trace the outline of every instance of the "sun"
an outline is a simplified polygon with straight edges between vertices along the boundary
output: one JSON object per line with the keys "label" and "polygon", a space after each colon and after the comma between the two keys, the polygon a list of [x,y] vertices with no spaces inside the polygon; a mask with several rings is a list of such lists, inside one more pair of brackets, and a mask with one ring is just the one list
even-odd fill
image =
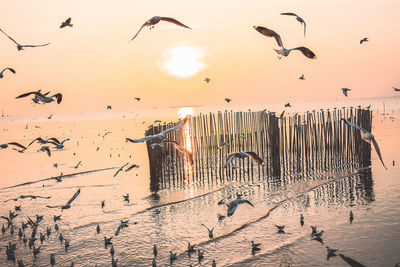
{"label": "sun", "polygon": [[188,115],[192,116],[194,113],[194,111],[192,107],[183,107],[178,110],[178,115],[179,113],[180,118],[183,118],[187,116]]}
{"label": "sun", "polygon": [[162,60],[155,63],[160,69],[164,71],[170,75],[181,78],[186,78],[190,77],[194,75],[207,66],[203,61],[205,56],[205,52],[201,48],[187,45],[179,45],[171,47],[162,53]]}

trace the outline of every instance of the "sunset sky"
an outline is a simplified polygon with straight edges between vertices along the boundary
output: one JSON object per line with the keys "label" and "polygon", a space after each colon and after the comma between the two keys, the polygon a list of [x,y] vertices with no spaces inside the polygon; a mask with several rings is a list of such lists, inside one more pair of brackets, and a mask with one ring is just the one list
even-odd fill
{"label": "sunset sky", "polygon": [[[15,44],[1,33],[0,38],[0,69],[11,67],[17,71],[16,76],[6,71],[0,80],[1,106],[7,114],[29,114],[103,111],[108,104],[117,110],[131,110],[161,107],[196,105],[225,105],[224,97],[233,98],[232,105],[344,99],[341,87],[352,88],[348,98],[391,96],[396,95],[391,86],[400,87],[400,36],[399,32],[400,22],[400,2],[396,0],[372,0],[354,1],[334,0],[314,1],[276,0],[249,1],[223,0],[183,1],[174,0],[146,1],[128,0],[124,1],[74,0],[67,1],[41,0],[15,0],[2,3],[0,11],[0,28],[22,44],[40,44],[50,42],[49,46],[18,51]],[[313,60],[307,58],[295,50],[286,58],[278,60],[273,48],[278,48],[274,39],[263,36],[252,28],[256,25],[269,28],[279,33],[286,48],[305,46],[315,52],[318,58]],[[14,99],[18,94],[40,89],[54,93],[61,92],[64,97],[62,104],[51,103],[41,106],[32,106],[30,98]],[[172,17],[189,26],[192,31],[167,22],[159,22],[151,32],[146,26],[132,42],[128,42],[145,21],[156,15]],[[293,17],[280,15],[281,12],[295,12],[307,22],[307,33],[304,39],[302,25]],[[59,29],[60,23],[70,16],[74,27]],[[369,37],[370,41],[360,46],[359,41],[364,37]],[[142,97],[142,102],[134,101],[133,97]],[[208,85],[204,80],[206,76],[212,80]],[[306,80],[297,79],[303,73]]]}

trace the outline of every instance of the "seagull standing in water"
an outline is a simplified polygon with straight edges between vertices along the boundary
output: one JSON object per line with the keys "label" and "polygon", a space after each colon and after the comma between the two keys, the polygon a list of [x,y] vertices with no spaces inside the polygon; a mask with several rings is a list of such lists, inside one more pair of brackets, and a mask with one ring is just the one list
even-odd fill
{"label": "seagull standing in water", "polygon": [[360,130],[361,138],[366,142],[370,144],[371,144],[371,140],[373,144],[376,152],[378,155],[381,162],[385,168],[386,169],[387,169],[383,161],[380,150],[378,144],[375,139],[374,135],[363,128],[354,124],[349,121],[342,118],[343,121],[348,125],[355,128]]}
{"label": "seagull standing in water", "polygon": [[255,250],[260,250],[259,245],[260,247],[261,243],[254,243],[253,239],[251,242],[252,249]]}
{"label": "seagull standing in water", "polygon": [[306,24],[304,20],[299,16],[294,13],[281,13],[281,15],[295,16],[298,22],[299,21],[304,27],[304,38],[306,34]]}
{"label": "seagull standing in water", "polygon": [[14,69],[12,68],[7,68],[3,69],[0,73],[0,78],[3,78],[4,77],[3,72],[4,74],[4,71],[8,70],[13,73],[15,74],[16,73]]}
{"label": "seagull standing in water", "polygon": [[146,26],[150,27],[150,29],[154,28],[154,25],[160,22],[160,21],[164,21],[176,24],[177,25],[185,28],[192,29],[177,20],[173,18],[167,17],[153,16],[155,17],[153,17],[145,22],[140,28],[136,34],[130,41],[131,41],[136,38],[136,37],[142,29],[143,28]]}
{"label": "seagull standing in water", "polygon": [[69,209],[71,207],[71,203],[77,198],[80,193],[80,187],[77,191],[72,197],[65,205],[61,206],[51,206],[47,205],[48,208],[61,208],[63,212],[64,209]]}
{"label": "seagull standing in water", "polygon": [[343,93],[347,98],[348,94],[347,92],[352,90],[348,88],[342,88]]}
{"label": "seagull standing in water", "polygon": [[39,45],[22,45],[17,42],[11,37],[1,29],[0,30],[3,34],[4,34],[17,45],[17,47],[18,51],[23,50],[24,50],[24,47],[40,47],[49,45],[50,43],[43,44]]}
{"label": "seagull standing in water", "polygon": [[137,143],[144,142],[150,140],[156,139],[160,140],[164,140],[167,134],[171,133],[183,127],[188,120],[190,116],[186,116],[184,119],[179,122],[176,126],[169,129],[163,131],[157,134],[149,136],[144,137],[140,139],[136,139],[126,138],[126,141],[129,142]]}

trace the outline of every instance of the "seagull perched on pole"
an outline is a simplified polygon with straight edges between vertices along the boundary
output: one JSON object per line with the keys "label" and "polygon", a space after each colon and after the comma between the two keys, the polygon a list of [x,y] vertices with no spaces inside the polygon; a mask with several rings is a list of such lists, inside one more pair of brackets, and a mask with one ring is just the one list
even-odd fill
{"label": "seagull perched on pole", "polygon": [[53,101],[54,101],[53,97],[56,98],[58,104],[60,104],[62,100],[62,94],[60,93],[58,93],[54,95],[50,96],[46,96],[38,91],[33,91],[35,92],[30,92],[22,94],[16,97],[18,100],[18,98],[22,98],[30,95],[33,94],[38,98],[38,102],[49,103]]}
{"label": "seagull perched on pole", "polygon": [[126,138],[126,141],[137,143],[143,142],[154,139],[162,140],[165,139],[166,135],[175,131],[183,127],[188,120],[190,118],[187,116],[182,120],[174,127],[163,131],[157,134],[149,136],[144,137],[140,139],[136,139]]}
{"label": "seagull perched on pole", "polygon": [[4,68],[0,73],[0,78],[1,78],[5,77],[3,75],[4,71],[8,70],[13,73],[15,74],[16,73],[14,69],[12,68]]}
{"label": "seagull perched on pole", "polygon": [[306,24],[304,20],[299,16],[294,13],[281,13],[281,15],[295,16],[297,20],[302,24],[300,25],[304,25],[304,38],[306,34]]}
{"label": "seagull perched on pole", "polygon": [[343,93],[347,98],[348,94],[347,92],[352,90],[348,88],[342,88]]}
{"label": "seagull perched on pole", "polygon": [[160,22],[160,21],[164,21],[176,24],[177,25],[185,28],[192,29],[177,20],[173,18],[167,17],[153,16],[155,17],[153,17],[145,22],[141,27],[136,34],[130,41],[131,41],[136,38],[136,37],[142,29],[143,28],[146,26],[150,27],[150,29],[154,28],[154,25]]}
{"label": "seagull perched on pole", "polygon": [[69,209],[71,207],[71,203],[77,198],[80,193],[80,187],[77,191],[72,197],[65,205],[61,206],[51,206],[47,205],[48,208],[61,208],[63,212],[64,209]]}
{"label": "seagull perched on pole", "polygon": [[255,30],[256,30],[260,33],[268,37],[274,37],[277,43],[281,48],[280,50],[274,49],[277,54],[281,55],[277,57],[280,58],[283,56],[287,57],[293,49],[294,50],[298,50],[302,52],[304,56],[305,56],[311,59],[315,59],[317,58],[315,54],[308,48],[304,47],[303,46],[290,49],[286,49],[283,44],[283,43],[279,34],[272,30],[261,26],[253,26]]}
{"label": "seagull perched on pole", "polygon": [[24,50],[24,47],[40,47],[49,45],[50,43],[43,44],[39,45],[22,45],[17,42],[11,37],[1,29],[0,30],[3,34],[4,34],[17,45],[17,47],[18,51],[23,50]]}
{"label": "seagull perched on pole", "polygon": [[231,164],[233,160],[235,157],[243,159],[244,158],[248,158],[249,156],[260,165],[265,165],[265,163],[255,152],[249,151],[245,151],[241,152],[234,152],[228,155],[228,157],[224,165],[224,167],[226,167],[230,164]]}
{"label": "seagull perched on pole", "polygon": [[71,23],[71,17],[69,18],[64,22],[62,22],[60,28],[63,28],[67,26],[71,27],[74,25],[72,24]]}
{"label": "seagull perched on pole", "polygon": [[378,155],[381,162],[385,168],[386,169],[387,169],[383,161],[380,150],[378,144],[375,139],[374,135],[363,128],[359,126],[354,124],[349,121],[342,118],[343,121],[348,125],[352,127],[356,128],[360,130],[361,137],[362,139],[370,144],[371,144],[371,140],[373,144],[376,152]]}

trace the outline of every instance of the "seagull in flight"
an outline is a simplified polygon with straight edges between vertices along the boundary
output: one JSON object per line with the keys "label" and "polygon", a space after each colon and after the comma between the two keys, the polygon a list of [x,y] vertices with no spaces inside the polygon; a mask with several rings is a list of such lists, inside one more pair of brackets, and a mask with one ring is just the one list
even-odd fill
{"label": "seagull in flight", "polygon": [[368,37],[364,37],[364,38],[360,40],[360,44],[365,43],[363,42],[368,42],[368,40],[369,42]]}
{"label": "seagull in flight", "polygon": [[124,171],[127,172],[134,168],[139,168],[139,165],[135,164],[133,164]]}
{"label": "seagull in flight", "polygon": [[391,87],[395,90],[393,91],[400,91],[400,89],[399,88]]}
{"label": "seagull in flight", "polygon": [[49,146],[43,146],[37,151],[46,152],[49,157],[51,156],[51,152]]}
{"label": "seagull in flight", "polygon": [[187,116],[182,120],[174,127],[163,131],[157,134],[149,136],[144,137],[140,139],[136,139],[126,138],[126,141],[137,143],[144,142],[150,140],[157,139],[161,140],[165,139],[166,135],[179,129],[183,127],[188,120],[189,117]]}
{"label": "seagull in flight", "polygon": [[303,73],[299,78],[301,80],[305,80],[305,77]]}
{"label": "seagull in flight", "polygon": [[288,103],[283,106],[285,107],[292,107],[290,103]]}
{"label": "seagull in flight", "polygon": [[142,29],[143,28],[146,26],[150,27],[150,29],[154,28],[154,25],[160,22],[160,21],[164,21],[176,24],[177,25],[185,28],[192,29],[177,20],[173,18],[165,17],[155,16],[145,22],[141,27],[136,34],[130,41],[131,41],[136,38],[136,37]]}
{"label": "seagull in flight", "polygon": [[54,95],[50,96],[46,96],[38,91],[33,91],[35,92],[30,92],[22,94],[16,97],[18,100],[18,98],[22,98],[30,95],[33,94],[35,95],[35,99],[37,96],[38,102],[49,103],[53,101],[54,101],[53,97],[56,98],[58,104],[60,104],[62,100],[62,94],[60,93],[58,93]]}
{"label": "seagull in flight", "polygon": [[207,77],[203,80],[207,83],[208,83],[212,80],[211,79]]}
{"label": "seagull in flight", "polygon": [[349,121],[342,118],[343,121],[348,125],[352,127],[356,128],[360,130],[361,137],[362,139],[370,144],[371,144],[371,140],[373,144],[376,152],[378,155],[381,162],[385,168],[386,169],[387,169],[383,161],[380,150],[378,144],[375,139],[374,135],[363,128],[359,126],[354,124]]}
{"label": "seagull in flight", "polygon": [[31,195],[22,195],[14,199],[9,199],[3,202],[7,202],[11,200],[16,201],[21,198],[22,199],[29,198],[34,199],[39,198],[44,199],[48,199],[52,197],[46,197]]}
{"label": "seagull in flight", "polygon": [[128,221],[130,220],[127,220],[125,221],[121,220],[120,225],[119,225],[115,234],[115,236],[119,235],[119,234],[121,230],[122,229],[126,227],[128,227]]}
{"label": "seagull in flight", "polygon": [[13,73],[15,74],[16,73],[14,69],[12,68],[4,68],[0,73],[0,78],[3,78],[4,77],[3,72],[4,74],[4,71],[8,70]]}
{"label": "seagull in flight", "polygon": [[225,161],[224,167],[226,167],[230,164],[231,164],[234,158],[236,157],[241,159],[250,157],[251,158],[259,164],[261,165],[265,165],[265,163],[255,152],[249,151],[245,151],[241,152],[234,152],[228,155],[226,162]]}
{"label": "seagull in flight", "polygon": [[50,43],[43,44],[39,45],[22,45],[17,42],[11,37],[1,29],[0,30],[3,34],[4,34],[17,45],[17,47],[18,51],[23,50],[24,50],[24,47],[40,47],[49,45]]}
{"label": "seagull in flight", "polygon": [[125,164],[119,168],[113,176],[114,177],[116,177],[120,171],[122,171],[124,167],[126,167],[129,163],[129,162]]}
{"label": "seagull in flight", "polygon": [[47,142],[52,144],[56,146],[53,148],[62,149],[64,148],[64,144],[65,142],[70,140],[70,138],[68,138],[60,142],[56,139],[53,141],[51,141]]}
{"label": "seagull in flight", "polygon": [[225,100],[228,104],[229,103],[233,100],[229,98],[225,98]]}
{"label": "seagull in flight", "polygon": [[191,165],[192,167],[194,163],[193,157],[193,153],[191,152],[187,149],[175,141],[169,140],[167,140],[163,142],[167,143],[171,143],[175,144],[175,146],[178,150],[179,151],[182,153],[186,154],[188,158]]}
{"label": "seagull in flight", "polygon": [[227,204],[228,208],[228,209],[227,213],[228,217],[233,215],[235,212],[239,204],[247,203],[253,207],[255,206],[249,201],[244,199],[238,198],[235,200],[231,201]]}
{"label": "seagull in flight", "polygon": [[140,101],[142,99],[138,97],[133,98],[138,101]]}
{"label": "seagull in flight", "polygon": [[61,208],[63,212],[64,209],[69,209],[71,207],[71,203],[79,196],[80,192],[80,187],[77,191],[72,197],[65,205],[61,206],[51,206],[47,205],[48,208]]}
{"label": "seagull in flight", "polygon": [[302,24],[300,25],[304,25],[304,37],[306,34],[306,24],[304,20],[299,16],[294,13],[290,13],[291,12],[287,13],[281,13],[281,15],[295,16],[297,20],[298,21]]}
{"label": "seagull in flight", "polygon": [[343,93],[347,98],[348,94],[347,92],[352,90],[348,88],[342,88]]}
{"label": "seagull in flight", "polygon": [[208,230],[209,238],[213,238],[213,231],[216,225],[213,225],[215,226],[211,229],[209,229],[206,225],[202,224],[201,225],[203,226]]}
{"label": "seagull in flight", "polygon": [[66,20],[67,21],[62,22],[60,28],[63,28],[67,26],[71,27],[74,25],[72,24],[71,23],[71,17]]}

